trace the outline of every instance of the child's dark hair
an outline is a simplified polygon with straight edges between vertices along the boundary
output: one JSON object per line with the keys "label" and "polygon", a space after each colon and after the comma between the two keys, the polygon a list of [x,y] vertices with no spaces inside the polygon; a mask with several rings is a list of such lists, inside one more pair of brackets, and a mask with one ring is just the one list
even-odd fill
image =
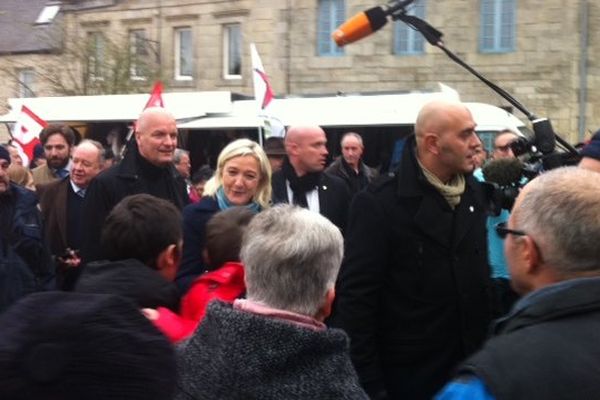
{"label": "child's dark hair", "polygon": [[205,250],[208,257],[207,266],[207,270],[214,270],[220,267],[227,262],[240,261],[239,255],[244,232],[247,226],[255,214],[246,207],[235,207],[216,213],[208,222],[206,226],[206,239]]}
{"label": "child's dark hair", "polygon": [[138,194],[126,197],[116,205],[106,219],[101,233],[101,245],[104,258],[113,261],[134,258],[155,269],[157,256],[170,245],[179,243],[182,237],[181,215],[178,209],[169,201],[146,194]]}

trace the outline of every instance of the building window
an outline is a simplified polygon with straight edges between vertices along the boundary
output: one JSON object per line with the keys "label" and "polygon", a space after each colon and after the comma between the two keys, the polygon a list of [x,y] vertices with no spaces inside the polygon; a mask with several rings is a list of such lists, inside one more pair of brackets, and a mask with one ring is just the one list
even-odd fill
{"label": "building window", "polygon": [[103,79],[104,75],[104,68],[106,45],[106,40],[104,36],[101,32],[88,32],[88,75],[90,79]]}
{"label": "building window", "polygon": [[344,54],[344,50],[336,45],[331,36],[338,26],[344,22],[345,18],[345,0],[319,0],[318,9],[317,45],[317,54],[320,56],[338,56]]}
{"label": "building window", "polygon": [[515,34],[516,4],[515,0],[481,0],[481,16],[480,39],[480,51],[489,53],[500,52],[509,52],[514,50]]}
{"label": "building window", "polygon": [[33,69],[23,69],[18,71],[18,96],[22,98],[25,97],[35,97],[34,89],[35,77],[35,73]]}
{"label": "building window", "polygon": [[240,24],[233,24],[224,26],[224,47],[223,51],[224,57],[224,74],[225,78],[241,78],[242,72],[242,67],[241,63],[242,59],[241,52],[242,47],[241,40],[241,28]]}
{"label": "building window", "polygon": [[130,60],[130,77],[135,80],[142,80],[146,78],[147,74],[147,61],[148,54],[146,32],[144,29],[129,30]]}
{"label": "building window", "polygon": [[[401,21],[396,21],[394,31],[394,53],[398,55],[413,55],[422,54],[424,51],[424,39],[421,33]],[[417,0],[408,7],[407,13],[423,19],[425,18],[425,12],[426,0]]]}
{"label": "building window", "polygon": [[45,6],[42,10],[38,16],[35,23],[38,24],[49,24],[53,21],[60,10],[60,4],[51,4]]}
{"label": "building window", "polygon": [[192,31],[191,27],[175,28],[175,79],[180,80],[189,80],[193,79],[193,62],[192,39]]}

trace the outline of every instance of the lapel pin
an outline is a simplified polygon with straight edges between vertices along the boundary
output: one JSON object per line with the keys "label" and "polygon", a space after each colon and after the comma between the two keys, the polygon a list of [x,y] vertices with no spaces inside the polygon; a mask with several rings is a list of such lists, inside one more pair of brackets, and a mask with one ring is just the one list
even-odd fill
{"label": "lapel pin", "polygon": [[474,207],[472,206],[470,206],[469,209],[470,212],[474,212]]}
{"label": "lapel pin", "polygon": [[327,190],[327,186],[323,185],[322,188],[323,190]]}

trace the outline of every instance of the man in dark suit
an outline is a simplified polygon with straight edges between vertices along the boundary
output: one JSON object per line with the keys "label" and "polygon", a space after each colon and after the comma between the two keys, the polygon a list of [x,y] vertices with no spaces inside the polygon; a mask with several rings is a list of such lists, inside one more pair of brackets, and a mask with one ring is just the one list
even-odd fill
{"label": "man in dark suit", "polygon": [[81,239],[83,234],[84,224],[82,217],[82,206],[86,191],[91,181],[100,171],[103,164],[103,148],[100,143],[90,140],[84,140],[73,150],[72,167],[70,175],[58,181],[39,186],[40,206],[45,223],[45,236],[51,252],[55,259],[57,266],[59,285],[63,285],[66,276],[70,274],[70,269],[79,266],[78,252],[81,246]]}
{"label": "man in dark suit", "polygon": [[285,141],[286,156],[281,170],[272,175],[273,203],[292,203],[319,213],[327,218],[337,226],[340,230],[344,231],[347,217],[347,212],[350,200],[350,193],[344,181],[337,177],[328,174],[324,172],[328,151],[326,147],[327,140],[323,129],[318,126],[292,126],[287,131]]}
{"label": "man in dark suit", "polygon": [[456,364],[479,348],[485,337],[490,318],[489,299],[490,278],[487,261],[486,222],[486,203],[481,185],[471,176],[478,142],[472,115],[463,104],[456,102],[434,101],[425,105],[420,112],[415,125],[415,135],[407,139],[399,168],[395,175],[386,177],[356,194],[352,204],[346,237],[346,250],[336,289],[336,303],[330,324],[345,330],[351,338],[351,355],[362,384],[372,399],[430,399],[449,378]]}

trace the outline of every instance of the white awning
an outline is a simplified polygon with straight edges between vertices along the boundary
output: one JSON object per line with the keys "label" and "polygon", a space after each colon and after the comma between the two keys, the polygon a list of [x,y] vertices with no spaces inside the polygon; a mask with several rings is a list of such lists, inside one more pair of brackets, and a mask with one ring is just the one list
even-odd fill
{"label": "white awning", "polygon": [[[135,121],[143,109],[149,98],[149,94],[128,94],[120,95],[77,96],[59,97],[13,98],[7,100],[12,111],[0,117],[0,122],[13,122],[17,119],[23,103],[41,118],[49,122],[66,121],[96,122],[119,121]],[[176,120],[188,120],[215,113],[230,113],[232,108],[231,93],[227,91],[208,91],[206,92],[191,92],[163,93],[162,96],[165,108],[174,114]]]}

